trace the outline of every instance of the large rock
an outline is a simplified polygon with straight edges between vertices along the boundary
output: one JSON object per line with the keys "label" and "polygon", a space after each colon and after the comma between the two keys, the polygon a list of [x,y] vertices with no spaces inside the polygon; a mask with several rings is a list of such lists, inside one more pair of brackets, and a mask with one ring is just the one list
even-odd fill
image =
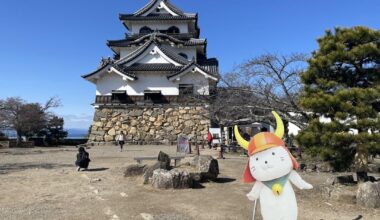
{"label": "large rock", "polygon": [[187,170],[175,169],[169,171],[161,169],[158,169],[153,172],[152,184],[154,188],[161,189],[180,189],[191,188],[193,185],[193,181],[190,174]]}
{"label": "large rock", "polygon": [[145,184],[149,184],[152,180],[152,178],[154,170],[160,169],[167,170],[171,167],[169,165],[169,168],[166,162],[161,162],[159,161],[154,164],[150,166],[147,167],[144,171],[143,177],[144,181],[143,183]]}
{"label": "large rock", "polygon": [[132,165],[127,166],[124,172],[124,176],[126,177],[130,177],[143,175],[144,172],[147,166],[147,165],[134,164]]}
{"label": "large rock", "polygon": [[322,188],[323,195],[326,199],[330,199],[336,201],[351,204],[355,204],[356,202],[356,191],[355,193],[356,186],[347,186],[340,185],[336,186],[327,186]]}
{"label": "large rock", "polygon": [[218,161],[211,156],[203,155],[199,155],[201,156],[195,156],[191,162],[191,166],[194,166],[200,173],[201,171],[202,181],[207,180],[216,180],[219,173],[219,170]]}
{"label": "large rock", "polygon": [[357,193],[357,204],[361,205],[368,208],[380,208],[380,182],[376,182],[374,183],[370,182],[366,182],[361,184],[360,183]]}

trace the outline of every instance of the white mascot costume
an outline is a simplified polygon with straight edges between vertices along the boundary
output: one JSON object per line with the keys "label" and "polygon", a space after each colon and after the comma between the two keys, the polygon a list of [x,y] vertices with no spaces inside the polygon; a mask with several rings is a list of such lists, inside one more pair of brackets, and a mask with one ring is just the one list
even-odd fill
{"label": "white mascot costume", "polygon": [[284,126],[282,120],[276,112],[272,112],[276,119],[277,127],[275,134],[268,132],[262,132],[252,137],[249,142],[243,139],[239,133],[237,125],[235,128],[235,136],[239,144],[248,151],[250,157],[244,173],[243,181],[247,183],[254,183],[252,190],[247,196],[249,200],[254,201],[260,198],[261,213],[264,220],[296,220],[298,212],[296,198],[291,183],[292,183],[300,189],[312,189],[313,186],[304,181],[295,170],[298,168],[298,163],[285,146],[284,142],[281,140],[284,134]]}

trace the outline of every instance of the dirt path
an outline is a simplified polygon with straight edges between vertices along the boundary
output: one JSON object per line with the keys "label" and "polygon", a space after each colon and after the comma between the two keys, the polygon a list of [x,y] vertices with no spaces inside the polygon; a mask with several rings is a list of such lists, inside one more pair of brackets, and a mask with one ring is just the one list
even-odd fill
{"label": "dirt path", "polygon": [[[67,219],[71,220],[100,219],[110,220],[151,219],[251,219],[253,204],[246,199],[245,194],[250,191],[251,186],[240,182],[241,174],[246,162],[246,158],[235,155],[226,155],[227,159],[219,161],[221,175],[218,182],[203,183],[204,188],[197,189],[160,191],[141,184],[141,179],[127,179],[122,176],[122,168],[129,164],[134,163],[133,156],[149,156],[157,155],[160,150],[173,154],[176,147],[160,146],[127,146],[127,151],[122,153],[114,146],[98,147],[89,150],[92,161],[90,165],[91,170],[87,172],[76,172],[73,163],[77,149],[71,147],[57,148],[9,149],[0,149],[0,219],[25,219],[29,220],[44,219]],[[326,219],[354,219],[361,214],[365,220],[380,219],[380,210],[360,208],[354,204],[343,203],[327,200],[322,197],[322,185],[331,174],[312,174],[302,174],[304,178],[316,187],[311,191],[296,191],[299,207],[299,219]],[[201,153],[216,154],[216,152],[207,150]]]}

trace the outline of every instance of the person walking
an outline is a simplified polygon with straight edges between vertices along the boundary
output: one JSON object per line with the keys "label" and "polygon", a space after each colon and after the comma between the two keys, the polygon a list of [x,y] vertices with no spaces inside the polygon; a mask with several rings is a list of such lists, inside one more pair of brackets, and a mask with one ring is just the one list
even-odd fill
{"label": "person walking", "polygon": [[116,138],[116,142],[119,144],[120,148],[120,152],[124,151],[123,150],[123,146],[125,143],[125,135],[123,131],[121,131],[121,132]]}
{"label": "person walking", "polygon": [[78,151],[80,152],[77,155],[77,159],[75,163],[75,165],[77,166],[77,170],[79,173],[80,169],[82,169],[87,170],[89,165],[90,160],[91,161],[89,157],[89,153],[85,151],[86,150],[82,147],[79,147]]}

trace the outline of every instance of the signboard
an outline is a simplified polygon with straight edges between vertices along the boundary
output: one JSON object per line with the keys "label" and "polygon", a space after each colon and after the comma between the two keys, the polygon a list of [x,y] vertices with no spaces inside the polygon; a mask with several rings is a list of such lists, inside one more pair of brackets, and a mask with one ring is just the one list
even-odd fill
{"label": "signboard", "polygon": [[177,148],[177,152],[182,153],[189,153],[189,141],[188,137],[184,136],[180,136],[178,137]]}
{"label": "signboard", "polygon": [[209,130],[213,138],[213,139],[212,143],[215,144],[221,144],[222,135],[221,128],[210,128]]}

